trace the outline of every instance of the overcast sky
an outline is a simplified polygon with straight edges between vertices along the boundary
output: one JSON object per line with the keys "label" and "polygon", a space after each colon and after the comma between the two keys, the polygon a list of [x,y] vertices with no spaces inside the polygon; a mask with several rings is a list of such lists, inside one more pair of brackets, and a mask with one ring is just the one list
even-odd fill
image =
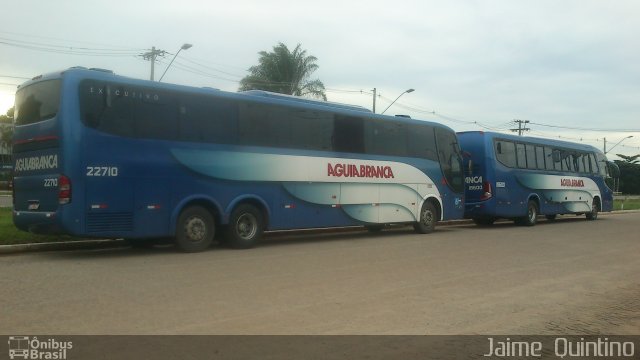
{"label": "overcast sky", "polygon": [[[257,64],[258,52],[283,42],[292,50],[299,42],[308,53],[317,57],[320,69],[313,75],[324,82],[329,100],[372,107],[372,88],[378,89],[377,112],[381,111],[406,89],[414,88],[415,92],[404,95],[386,112],[441,122],[457,130],[510,129],[514,119],[530,120],[531,135],[581,141],[602,148],[605,136],[609,148],[626,136],[635,136],[622,142],[611,153],[640,154],[640,126],[640,1],[514,1],[434,1],[430,0],[408,1],[288,1],[229,1],[157,0],[152,2],[111,0],[98,2],[83,0],[45,1],[21,0],[6,2],[0,27],[0,112],[4,113],[12,104],[15,85],[39,74],[78,65],[111,69],[119,75],[149,79],[150,63],[138,56],[153,46],[174,54],[184,42],[194,46],[181,53],[162,81],[197,86],[208,86],[234,92],[249,66]],[[156,79],[162,74],[172,57],[168,54],[156,67]]]}

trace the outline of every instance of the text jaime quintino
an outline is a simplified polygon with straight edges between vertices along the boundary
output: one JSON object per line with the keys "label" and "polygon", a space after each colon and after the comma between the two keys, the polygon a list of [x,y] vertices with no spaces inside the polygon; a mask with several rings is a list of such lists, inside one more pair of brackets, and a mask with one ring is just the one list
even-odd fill
{"label": "text jaime quintino", "polygon": [[558,337],[554,339],[552,343],[548,341],[540,341],[512,340],[510,337],[502,338],[487,337],[487,351],[482,355],[485,357],[494,357],[498,358],[513,357],[521,358],[524,357],[547,357],[551,354],[559,358],[634,358],[636,354],[635,341],[620,341],[607,337],[598,337],[585,339],[584,337]]}

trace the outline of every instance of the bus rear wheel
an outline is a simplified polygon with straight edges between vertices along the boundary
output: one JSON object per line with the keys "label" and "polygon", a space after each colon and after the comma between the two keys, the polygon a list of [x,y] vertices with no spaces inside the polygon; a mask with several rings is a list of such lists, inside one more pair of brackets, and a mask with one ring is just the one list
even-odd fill
{"label": "bus rear wheel", "polygon": [[600,209],[600,206],[598,201],[596,200],[594,200],[592,204],[592,208],[591,212],[587,213],[586,214],[586,219],[589,220],[597,220]]}
{"label": "bus rear wheel", "polygon": [[244,204],[239,206],[232,212],[229,225],[227,229],[227,234],[225,243],[236,249],[247,249],[255,246],[262,236],[264,229],[264,223],[261,211],[252,205]]}
{"label": "bus rear wheel", "polygon": [[185,252],[198,252],[207,249],[212,243],[215,233],[215,222],[210,212],[206,209],[200,206],[191,206],[182,211],[178,219],[175,241],[179,249]]}
{"label": "bus rear wheel", "polygon": [[517,219],[516,222],[517,224],[525,226],[532,226],[536,225],[537,221],[538,211],[538,207],[536,202],[532,200],[531,199],[528,203],[527,208],[527,215],[523,217]]}
{"label": "bus rear wheel", "polygon": [[418,222],[414,223],[414,228],[416,232],[422,234],[426,234],[431,233],[435,229],[435,225],[438,220],[437,215],[437,211],[434,205],[429,202],[425,202],[422,207],[420,214],[420,218]]}

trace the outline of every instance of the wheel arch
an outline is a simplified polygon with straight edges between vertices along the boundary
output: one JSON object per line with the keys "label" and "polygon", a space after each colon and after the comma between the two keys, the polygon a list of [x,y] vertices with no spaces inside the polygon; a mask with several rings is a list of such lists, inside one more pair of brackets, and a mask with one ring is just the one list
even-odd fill
{"label": "wheel arch", "polygon": [[201,206],[210,212],[216,225],[221,224],[223,219],[221,208],[220,204],[212,198],[204,195],[193,195],[182,200],[176,205],[171,215],[170,222],[170,234],[175,234],[178,219],[183,210],[191,206]]}
{"label": "wheel arch", "polygon": [[[536,204],[538,212],[539,214],[541,211],[541,202],[540,197],[537,193],[533,193],[529,195],[527,199],[527,206],[530,201],[534,201]],[[528,212],[528,210],[526,206],[525,207],[525,212]]]}
{"label": "wheel arch", "polygon": [[[258,196],[249,194],[238,197],[229,203],[225,210],[225,214],[231,214],[234,209],[240,205],[244,204],[248,204],[253,206],[257,208],[263,215],[264,227],[266,229],[269,227],[271,214],[270,208],[265,200]],[[227,224],[229,220],[228,216],[225,215],[224,224]]]}
{"label": "wheel arch", "polygon": [[431,203],[435,208],[437,212],[437,217],[438,221],[442,221],[443,219],[443,209],[441,200],[437,197],[433,195],[431,195],[426,197],[420,205],[419,211],[418,215],[420,212],[425,203]]}

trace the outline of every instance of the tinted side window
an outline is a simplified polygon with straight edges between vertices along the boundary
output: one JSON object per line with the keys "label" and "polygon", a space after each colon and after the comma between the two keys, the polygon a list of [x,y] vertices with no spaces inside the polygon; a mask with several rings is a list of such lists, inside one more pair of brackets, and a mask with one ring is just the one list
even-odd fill
{"label": "tinted side window", "polygon": [[238,130],[239,132],[239,144],[254,146],[285,147],[291,147],[291,120],[288,116],[287,109],[283,107],[269,106],[261,104],[253,104],[249,103],[240,105]]}
{"label": "tinted side window", "polygon": [[598,172],[598,165],[596,161],[596,159],[593,153],[590,153],[589,156],[590,161],[591,165],[591,172],[595,174],[599,173]]}
{"label": "tinted side window", "polygon": [[552,156],[553,152],[552,148],[548,147],[544,147],[544,154],[546,170],[555,170],[554,165],[553,154]]}
{"label": "tinted side window", "polygon": [[543,147],[537,146],[536,147],[535,149],[536,153],[537,169],[544,170],[545,168],[545,160],[544,151]]}
{"label": "tinted side window", "polygon": [[97,123],[97,129],[109,133],[121,136],[131,137],[135,136],[135,129],[134,118],[135,110],[133,97],[115,96],[116,91],[122,90],[122,88],[114,87],[107,85],[105,88],[106,95],[109,99],[101,110],[97,109],[98,113],[96,115]]}
{"label": "tinted side window", "polygon": [[563,152],[557,149],[554,149],[553,152],[554,168],[556,171],[560,171],[563,170],[563,164],[562,166],[563,161],[563,157],[562,156]]}
{"label": "tinted side window", "polygon": [[562,150],[561,152],[562,160],[562,170],[565,171],[569,171],[573,172],[574,171],[574,167],[573,154],[572,154],[566,150]]}
{"label": "tinted side window", "polygon": [[438,160],[433,127],[428,125],[416,124],[409,124],[408,129],[408,156],[424,158],[437,161]]}
{"label": "tinted side window", "polygon": [[333,136],[333,150],[339,152],[364,153],[364,122],[362,118],[350,116],[339,115],[335,115],[334,119]]}
{"label": "tinted side window", "polygon": [[519,168],[526,168],[526,154],[525,145],[520,143],[516,144],[517,164]]}
{"label": "tinted side window", "polygon": [[58,111],[60,100],[60,94],[61,80],[49,80],[33,84],[25,87],[18,90],[15,97],[15,110],[14,114],[16,125],[25,125],[49,119],[55,117]]}
{"label": "tinted side window", "polygon": [[[584,154],[582,153],[577,153],[575,156],[576,170],[577,171],[581,173],[587,172],[585,169],[584,158]],[[588,162],[587,165],[588,167]]]}
{"label": "tinted side window", "polygon": [[604,154],[600,153],[597,153],[596,156],[598,164],[599,174],[605,177],[609,176],[607,164],[607,160]]}
{"label": "tinted side window", "polygon": [[537,166],[536,161],[535,147],[533,145],[527,144],[526,143],[526,147],[527,167],[529,169],[536,169]]}
{"label": "tinted side window", "polygon": [[173,139],[177,137],[179,128],[178,122],[179,118],[179,110],[177,98],[174,94],[157,89],[136,87],[125,84],[107,83],[100,83],[89,81],[83,81],[80,86],[80,105],[82,121],[88,126],[104,132],[120,136],[162,139]]}
{"label": "tinted side window", "polygon": [[136,137],[158,139],[176,139],[178,136],[178,113],[177,100],[172,96],[168,94],[163,94],[164,96],[152,101],[141,101],[136,104],[135,109],[134,121],[135,127],[134,133]]}
{"label": "tinted side window", "polygon": [[462,167],[462,159],[459,147],[455,133],[446,129],[440,128],[435,128],[435,133],[439,158],[441,169],[445,178],[452,189],[457,192],[462,192],[464,189],[464,179]]}
{"label": "tinted side window", "polygon": [[333,131],[333,117],[328,113],[316,111],[295,109],[290,109],[292,146],[296,148],[303,149],[331,151],[331,139]]}
{"label": "tinted side window", "polygon": [[509,141],[497,140],[495,143],[495,147],[496,159],[504,165],[508,167],[516,167],[516,157],[515,144]]}
{"label": "tinted side window", "polygon": [[227,101],[220,99],[200,96],[198,97],[185,97],[180,108],[180,139],[186,141],[194,141],[227,144],[237,144],[238,104],[232,101]]}
{"label": "tinted side window", "polygon": [[407,127],[405,123],[374,120],[369,122],[365,125],[366,133],[365,143],[366,153],[383,155],[398,156],[407,156]]}

